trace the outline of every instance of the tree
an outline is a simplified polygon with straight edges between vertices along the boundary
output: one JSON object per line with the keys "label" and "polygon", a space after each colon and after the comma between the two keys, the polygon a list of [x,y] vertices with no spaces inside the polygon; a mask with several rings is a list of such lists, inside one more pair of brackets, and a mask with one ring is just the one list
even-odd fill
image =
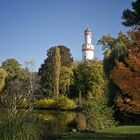
{"label": "tree", "polygon": [[127,56],[128,52],[129,49],[135,47],[135,35],[134,31],[128,31],[128,34],[126,35],[122,32],[121,32],[117,35],[119,36],[115,38],[109,35],[105,35],[98,41],[98,45],[99,44],[103,46],[104,54],[103,64],[105,75],[107,81],[108,99],[108,103],[111,105],[115,104],[114,103],[114,99],[118,91],[119,93],[120,91],[120,89],[114,83],[110,77],[111,70],[114,68],[115,64],[115,59],[119,60],[120,61],[124,61],[124,57]]}
{"label": "tree", "polygon": [[136,0],[135,2],[132,2],[132,9],[134,10],[126,9],[124,10],[122,15],[122,19],[125,20],[121,23],[125,26],[128,26],[138,28],[136,27],[140,26],[140,0]]}
{"label": "tree", "polygon": [[102,62],[96,60],[90,61],[86,60],[86,61],[79,62],[75,68],[74,67],[73,74],[73,86],[70,88],[72,89],[71,94],[73,93],[74,95],[72,96],[78,96],[79,94],[79,98],[81,96],[86,99],[89,97],[87,96],[92,96],[94,99],[99,101],[100,102],[105,102],[105,81],[103,71],[103,67]]}
{"label": "tree", "polygon": [[[42,87],[41,86],[42,91],[45,96],[51,96],[52,98],[54,91],[54,79],[55,79],[54,75],[55,55],[56,51],[55,50],[56,47],[59,48],[60,52],[61,59],[60,63],[61,61],[61,67],[66,67],[70,68],[72,66],[73,62],[73,58],[71,56],[70,49],[69,49],[66,47],[62,45],[58,46],[52,47],[51,48],[47,50],[47,57],[44,61],[44,62],[41,66],[39,70],[39,74],[41,77],[41,83],[40,83]],[[59,79],[62,80],[62,78]],[[61,76],[61,73],[60,74]],[[60,82],[61,84],[61,81]]]}
{"label": "tree", "polygon": [[44,62],[39,69],[39,73],[42,74],[47,71],[51,70],[51,65],[53,65],[55,52],[55,47],[58,47],[60,51],[61,59],[61,66],[64,66],[71,67],[73,63],[73,59],[70,52],[70,49],[65,46],[61,45],[53,47],[52,47],[47,50],[47,57],[44,61]]}
{"label": "tree", "polygon": [[69,93],[69,88],[72,83],[73,69],[72,67],[63,66],[62,68],[61,66],[60,80],[60,92],[64,95],[68,95]]}
{"label": "tree", "polygon": [[55,60],[54,65],[54,93],[56,96],[57,99],[59,95],[59,84],[60,74],[61,64],[61,60],[60,51],[58,47],[56,47],[55,50],[55,58],[54,62]]}
{"label": "tree", "polygon": [[72,56],[70,52],[70,49],[65,46],[61,45],[58,45],[60,46],[56,46],[59,48],[61,57],[61,66],[65,66],[69,68],[70,67],[73,65],[73,61],[74,61]]}
{"label": "tree", "polygon": [[119,92],[115,98],[115,101],[117,105],[120,109],[122,111],[127,112],[131,113],[129,112],[135,113],[140,112],[140,28],[136,33],[137,37],[136,42],[136,47],[132,49],[130,49],[128,55],[124,58],[124,62],[116,60],[115,62],[116,66],[114,68],[111,72],[111,78],[112,78],[114,83],[119,87],[122,92]]}
{"label": "tree", "polygon": [[25,86],[26,84],[25,80],[26,82],[28,77],[27,71],[21,68],[21,66],[17,60],[13,59],[8,59],[4,61],[4,63],[3,61],[1,66],[5,71],[6,69],[7,74],[5,86],[6,92],[13,94],[23,94],[24,92],[24,95],[27,91],[27,86]]}
{"label": "tree", "polygon": [[23,76],[21,75],[22,69],[21,71],[21,66],[17,60],[13,59],[8,59],[3,62],[2,63],[1,67],[6,70],[8,74],[8,78],[9,80],[13,80],[17,78]]}
{"label": "tree", "polygon": [[0,92],[1,92],[5,85],[5,80],[7,76],[7,73],[4,69],[0,68]]}
{"label": "tree", "polygon": [[40,96],[39,93],[40,95],[39,89],[40,91],[40,86],[39,81],[40,83],[40,77],[37,72],[34,71],[34,66],[35,62],[31,60],[32,61],[25,61],[25,66],[26,64],[25,68],[27,72],[28,76],[27,82],[26,80],[27,85],[28,89],[27,87],[28,91],[27,92],[27,97],[29,97],[29,96],[33,98],[36,96]]}

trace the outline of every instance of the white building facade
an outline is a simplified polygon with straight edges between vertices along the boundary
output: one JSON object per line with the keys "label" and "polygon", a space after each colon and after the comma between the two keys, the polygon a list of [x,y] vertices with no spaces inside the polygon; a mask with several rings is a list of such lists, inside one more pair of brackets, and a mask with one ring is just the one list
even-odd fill
{"label": "white building facade", "polygon": [[92,32],[89,28],[85,30],[84,34],[85,42],[82,46],[82,59],[93,60],[94,58],[94,45],[92,43]]}

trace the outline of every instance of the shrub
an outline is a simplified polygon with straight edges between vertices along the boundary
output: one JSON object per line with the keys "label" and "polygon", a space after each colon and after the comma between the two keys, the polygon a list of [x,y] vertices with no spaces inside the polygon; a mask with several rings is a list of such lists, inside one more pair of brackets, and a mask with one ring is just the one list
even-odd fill
{"label": "shrub", "polygon": [[107,106],[107,105],[96,103],[93,104],[89,107],[91,108],[87,108],[84,112],[86,116],[87,121],[87,125],[88,129],[93,130],[91,131],[96,131],[96,130],[108,128],[114,127],[119,124],[118,123],[118,121],[117,123],[113,117],[113,109]]}
{"label": "shrub", "polygon": [[47,98],[43,99],[37,100],[33,103],[33,107],[36,108],[57,108],[57,105],[55,100],[53,99],[45,99]]}
{"label": "shrub", "polygon": [[32,104],[33,108],[43,108],[46,109],[44,108],[48,109],[46,108],[51,109],[56,109],[69,110],[74,109],[76,107],[76,103],[72,100],[64,96],[60,96],[59,98],[55,100],[53,99],[45,99],[37,100]]}
{"label": "shrub", "polygon": [[72,100],[65,96],[60,96],[57,100],[57,104],[59,109],[70,110],[76,108],[76,103]]}

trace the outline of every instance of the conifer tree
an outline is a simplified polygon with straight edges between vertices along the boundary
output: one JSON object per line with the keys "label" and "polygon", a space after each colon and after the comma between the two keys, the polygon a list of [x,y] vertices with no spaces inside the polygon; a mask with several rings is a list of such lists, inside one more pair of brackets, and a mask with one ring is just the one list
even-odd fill
{"label": "conifer tree", "polygon": [[136,27],[140,26],[140,0],[136,0],[135,2],[132,2],[132,10],[128,9],[126,9],[123,11],[122,18],[124,21],[122,23],[124,26],[138,28]]}
{"label": "conifer tree", "polygon": [[55,54],[54,67],[54,93],[56,96],[57,99],[59,95],[59,84],[60,74],[61,64],[61,60],[60,51],[58,47],[56,47],[55,50]]}

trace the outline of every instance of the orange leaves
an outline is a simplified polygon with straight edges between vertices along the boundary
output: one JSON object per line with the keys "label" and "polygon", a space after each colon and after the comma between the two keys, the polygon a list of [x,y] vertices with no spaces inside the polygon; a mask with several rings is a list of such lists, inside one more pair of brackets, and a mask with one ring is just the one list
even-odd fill
{"label": "orange leaves", "polygon": [[110,76],[113,81],[122,91],[121,95],[116,97],[115,101],[116,103],[120,108],[120,110],[125,111],[123,110],[130,112],[140,112],[140,48],[136,47],[136,48],[130,50],[127,57],[124,58],[124,62],[119,62],[121,61],[115,60],[116,67],[115,65],[114,69],[111,72]]}
{"label": "orange leaves", "polygon": [[125,64],[122,64],[124,63],[118,61],[117,59],[116,62],[115,60],[116,65],[112,71],[111,72],[111,79],[113,79],[114,83],[116,83],[117,86],[122,90],[125,95],[127,91],[127,90],[129,87],[133,82],[131,79],[132,75],[133,75],[131,71],[130,72],[129,68],[126,68]]}

